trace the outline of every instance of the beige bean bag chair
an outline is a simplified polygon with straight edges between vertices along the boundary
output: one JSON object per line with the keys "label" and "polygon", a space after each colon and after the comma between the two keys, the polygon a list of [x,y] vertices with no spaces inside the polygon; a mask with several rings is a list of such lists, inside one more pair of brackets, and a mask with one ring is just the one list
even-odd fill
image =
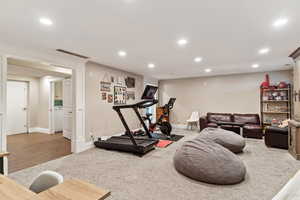
{"label": "beige bean bag chair", "polygon": [[177,150],[174,159],[174,165],[177,171],[186,176],[198,181],[214,184],[224,185],[231,184],[235,184],[243,181],[246,173],[246,169],[243,163],[240,158],[227,149],[220,145],[212,141],[198,138],[197,140],[193,140],[185,142],[181,148]]}
{"label": "beige bean bag chair", "polygon": [[234,132],[217,128],[204,128],[206,129],[202,130],[200,134],[196,139],[203,139],[207,140],[208,139],[213,141],[217,143],[226,148],[234,153],[238,153],[242,152],[245,146],[246,145],[245,140],[242,136],[239,135]]}

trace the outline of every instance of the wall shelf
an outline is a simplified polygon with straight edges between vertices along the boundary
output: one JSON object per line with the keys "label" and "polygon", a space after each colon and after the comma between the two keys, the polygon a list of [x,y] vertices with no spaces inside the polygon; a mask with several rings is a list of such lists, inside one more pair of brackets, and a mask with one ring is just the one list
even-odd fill
{"label": "wall shelf", "polygon": [[[291,89],[291,85],[289,84],[287,88],[268,89],[264,88],[260,88],[260,101],[261,121],[262,121],[264,126],[272,125],[271,124],[274,119],[278,122],[279,122],[283,120],[291,118]],[[279,98],[283,100],[275,100]],[[279,110],[284,110],[284,112],[283,112]],[[264,99],[268,99],[269,100],[264,100]]]}

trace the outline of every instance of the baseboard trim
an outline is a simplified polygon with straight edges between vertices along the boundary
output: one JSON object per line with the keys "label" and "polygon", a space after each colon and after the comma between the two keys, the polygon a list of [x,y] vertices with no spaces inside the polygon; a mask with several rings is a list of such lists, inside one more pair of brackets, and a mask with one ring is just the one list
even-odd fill
{"label": "baseboard trim", "polygon": [[29,128],[29,133],[37,132],[40,133],[50,134],[50,130],[45,128],[35,127],[33,128]]}
{"label": "baseboard trim", "polygon": [[77,153],[78,153],[91,149],[95,147],[93,141],[88,141],[90,142],[81,142],[77,144],[76,154]]}

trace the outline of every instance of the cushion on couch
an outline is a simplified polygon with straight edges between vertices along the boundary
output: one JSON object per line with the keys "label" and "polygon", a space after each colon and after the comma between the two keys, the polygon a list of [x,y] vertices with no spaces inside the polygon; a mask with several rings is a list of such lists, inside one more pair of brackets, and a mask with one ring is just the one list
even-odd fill
{"label": "cushion on couch", "polygon": [[260,124],[260,119],[258,114],[233,114],[233,118],[234,122],[249,124]]}
{"label": "cushion on couch", "polygon": [[220,121],[225,122],[232,122],[232,114],[228,113],[207,113],[207,119],[208,123]]}
{"label": "cushion on couch", "polygon": [[213,184],[227,185],[228,184],[235,184],[243,181],[246,173],[246,169],[243,163],[238,156],[237,156],[230,151],[218,144],[210,140],[198,138],[197,140],[193,140],[185,142],[180,149],[178,149],[174,157],[174,165],[177,171],[188,177],[189,177],[195,180]]}
{"label": "cushion on couch", "polygon": [[203,130],[202,130],[199,136],[197,136],[196,140],[199,139],[208,139],[213,141],[226,148],[234,153],[238,153],[242,152],[245,146],[246,145],[245,140],[242,136],[238,135],[235,133],[234,132],[216,128],[207,128]]}

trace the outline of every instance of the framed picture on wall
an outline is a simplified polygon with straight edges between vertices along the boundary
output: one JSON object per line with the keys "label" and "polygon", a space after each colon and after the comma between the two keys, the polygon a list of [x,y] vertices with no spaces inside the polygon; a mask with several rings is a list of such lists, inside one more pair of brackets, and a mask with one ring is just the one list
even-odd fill
{"label": "framed picture on wall", "polygon": [[135,92],[133,91],[127,91],[127,100],[135,100]]}
{"label": "framed picture on wall", "polygon": [[111,84],[112,83],[108,82],[101,81],[100,84],[100,91],[109,92],[111,92]]}
{"label": "framed picture on wall", "polygon": [[135,88],[135,78],[131,77],[127,77],[125,80],[125,85],[126,83],[127,88]]}
{"label": "framed picture on wall", "polygon": [[126,104],[127,93],[127,89],[126,87],[118,86],[114,86],[114,104],[119,105]]}
{"label": "framed picture on wall", "polygon": [[113,101],[113,95],[111,94],[109,94],[107,98],[108,99],[108,103],[112,103]]}
{"label": "framed picture on wall", "polygon": [[102,100],[106,100],[107,98],[107,94],[108,93],[104,92],[102,94]]}

